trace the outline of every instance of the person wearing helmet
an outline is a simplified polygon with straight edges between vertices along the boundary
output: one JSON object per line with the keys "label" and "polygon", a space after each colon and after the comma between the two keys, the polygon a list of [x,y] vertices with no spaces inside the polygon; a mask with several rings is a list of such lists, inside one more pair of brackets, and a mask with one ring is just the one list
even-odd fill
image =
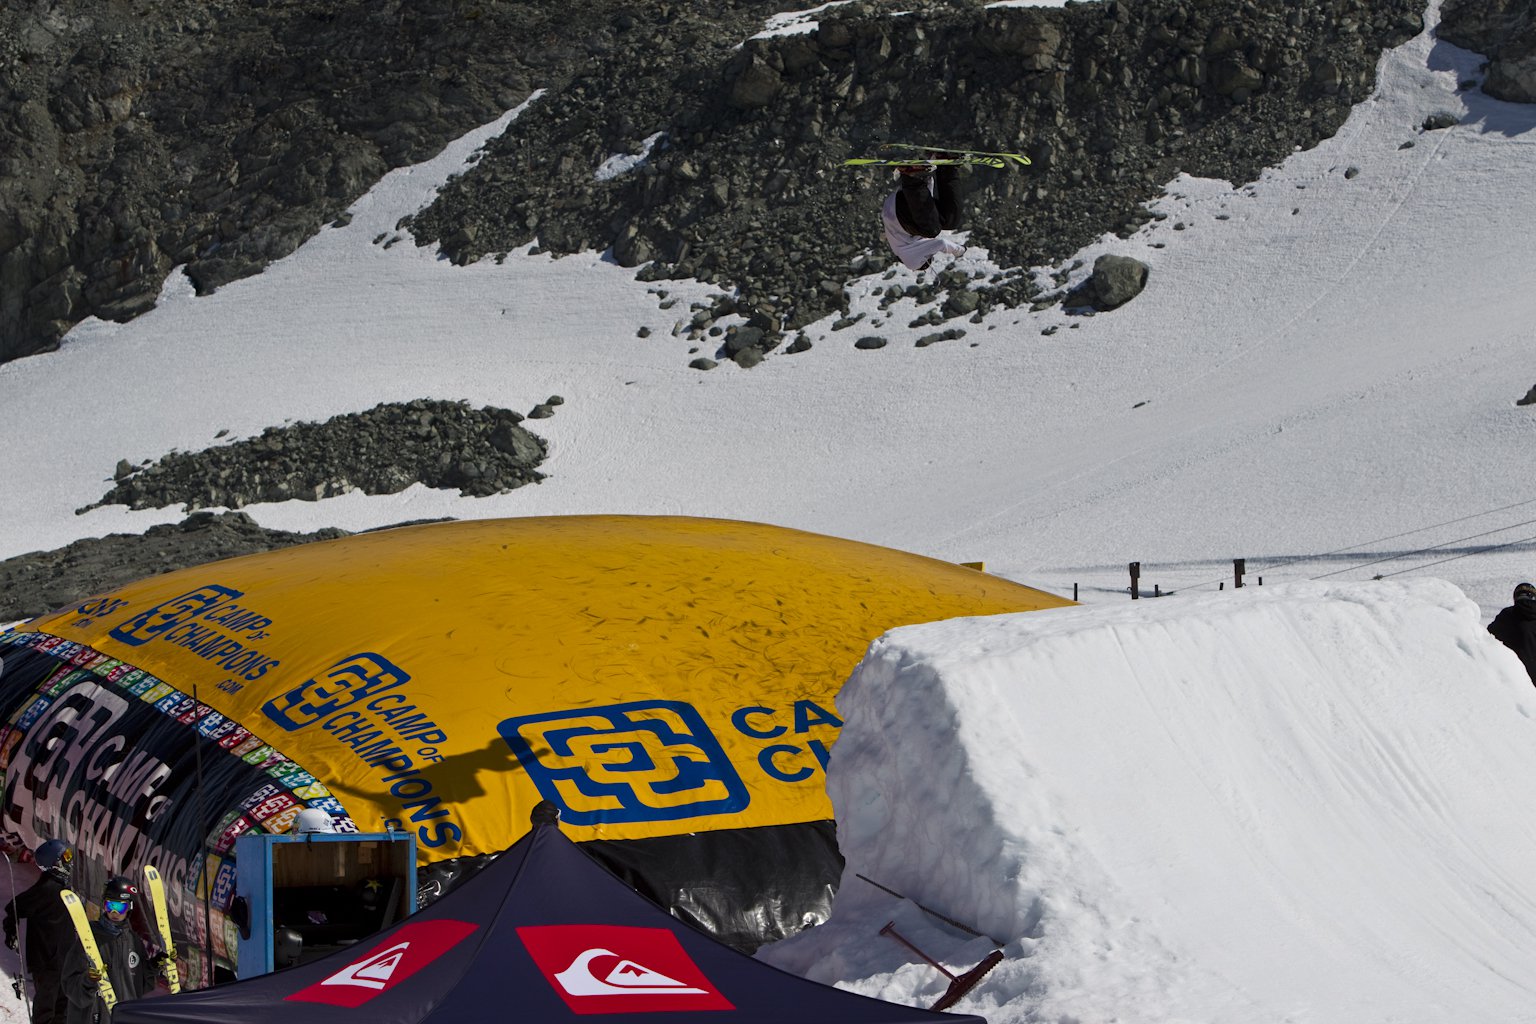
{"label": "person wearing helmet", "polygon": [[[153,987],[153,966],[142,940],[129,924],[129,918],[138,896],[138,887],[128,878],[112,877],[104,885],[100,917],[91,926],[106,974],[119,1003],[139,998]],[[89,964],[80,943],[75,941],[64,963],[63,986],[69,1005],[67,1024],[110,1024],[111,1015],[99,994],[99,975]]]}
{"label": "person wearing helmet", "polygon": [[67,1001],[62,987],[61,966],[69,949],[78,944],[73,925],[59,895],[68,886],[74,855],[73,849],[64,841],[53,839],[42,843],[34,853],[34,863],[43,871],[39,880],[7,904],[3,919],[3,929],[6,945],[15,951],[19,945],[18,927],[22,918],[27,920],[23,961],[26,972],[31,975],[35,990],[32,1005],[31,1024],[63,1024],[67,1010]]}
{"label": "person wearing helmet", "polygon": [[1488,626],[1488,631],[1513,651],[1520,659],[1533,683],[1536,683],[1536,585],[1525,581],[1514,588],[1512,605],[1499,612]]}

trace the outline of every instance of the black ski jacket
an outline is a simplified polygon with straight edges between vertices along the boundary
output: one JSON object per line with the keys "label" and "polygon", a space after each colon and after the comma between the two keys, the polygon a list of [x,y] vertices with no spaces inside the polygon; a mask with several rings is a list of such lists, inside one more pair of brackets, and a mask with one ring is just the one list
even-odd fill
{"label": "black ski jacket", "polygon": [[[92,922],[92,931],[116,999],[120,1003],[139,998],[153,988],[153,969],[142,940],[126,923],[115,930],[103,921]],[[62,984],[69,1004],[66,1024],[110,1024],[111,1015],[99,997],[97,986],[88,980],[85,954],[77,937],[65,959]]]}
{"label": "black ski jacket", "polygon": [[1488,631],[1516,653],[1523,663],[1530,678],[1536,684],[1536,601],[1517,601],[1511,606],[1500,611],[1488,626]]}
{"label": "black ski jacket", "polygon": [[29,973],[57,973],[69,946],[77,941],[73,924],[60,898],[65,886],[56,876],[46,873],[30,887],[18,895],[6,907],[2,924],[7,943],[16,936],[20,918],[28,921],[25,937],[25,963]]}

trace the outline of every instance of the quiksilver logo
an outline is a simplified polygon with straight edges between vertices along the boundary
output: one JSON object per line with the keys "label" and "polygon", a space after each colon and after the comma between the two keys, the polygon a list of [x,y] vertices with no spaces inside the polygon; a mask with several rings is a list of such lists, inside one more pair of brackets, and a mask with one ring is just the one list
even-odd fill
{"label": "quiksilver logo", "polygon": [[352,964],[320,983],[324,985],[351,985],[377,990],[386,988],[391,977],[403,960],[410,946],[410,942],[400,942],[360,962]]}
{"label": "quiksilver logo", "polygon": [[[705,994],[705,990],[691,986],[602,948],[592,948],[580,953],[566,970],[554,975],[564,990],[574,996],[611,995],[646,995]],[[618,962],[606,970],[602,979],[596,976],[592,968],[593,962],[605,957],[617,958]]]}
{"label": "quiksilver logo", "polygon": [[448,919],[413,920],[399,926],[378,944],[362,953],[345,967],[286,996],[285,1000],[319,1003],[356,1008],[377,998],[387,998],[390,991],[403,984],[448,953],[479,928],[475,923]]}
{"label": "quiksilver logo", "polygon": [[684,948],[677,935],[667,928],[598,924],[518,926],[517,934],[551,989],[572,1013],[580,1015],[651,1014],[735,1009],[731,1001],[724,996]]}

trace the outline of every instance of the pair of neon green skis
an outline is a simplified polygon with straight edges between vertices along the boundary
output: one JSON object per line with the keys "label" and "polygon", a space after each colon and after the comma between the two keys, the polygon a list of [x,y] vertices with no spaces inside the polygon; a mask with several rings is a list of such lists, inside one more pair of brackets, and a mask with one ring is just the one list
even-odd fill
{"label": "pair of neon green skis", "polygon": [[[89,965],[99,976],[97,983],[98,993],[109,1013],[115,1008],[117,1001],[83,904],[73,891],[67,889],[61,892],[61,898],[77,931]],[[159,934],[160,944],[167,959],[164,966],[169,990],[173,994],[180,991],[179,971],[176,965],[176,952],[171,934],[163,881],[157,869],[147,865],[144,869],[145,887],[153,905],[153,918]]]}
{"label": "pair of neon green skis", "polygon": [[[1027,156],[1019,153],[993,152],[964,150],[910,143],[885,143],[878,148],[883,152],[890,152],[889,156],[848,159],[844,161],[845,166],[919,166],[976,165],[1001,169],[1011,166],[1027,166],[1032,163]],[[936,152],[945,153],[944,157],[931,157],[926,154]]]}

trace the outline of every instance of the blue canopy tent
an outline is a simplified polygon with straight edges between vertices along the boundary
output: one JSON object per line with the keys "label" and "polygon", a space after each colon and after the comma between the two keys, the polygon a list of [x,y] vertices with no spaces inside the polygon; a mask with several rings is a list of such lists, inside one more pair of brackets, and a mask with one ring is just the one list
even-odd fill
{"label": "blue canopy tent", "polygon": [[721,944],[657,908],[591,860],[548,819],[469,880],[417,914],[355,946],[290,969],[210,989],[119,1004],[113,1024],[336,1024],[366,1019],[372,1024],[472,1024],[513,1019],[538,1022],[579,1021],[718,1021],[731,1024],[986,1024],[981,1017],[937,1013],[873,999],[801,979]]}

